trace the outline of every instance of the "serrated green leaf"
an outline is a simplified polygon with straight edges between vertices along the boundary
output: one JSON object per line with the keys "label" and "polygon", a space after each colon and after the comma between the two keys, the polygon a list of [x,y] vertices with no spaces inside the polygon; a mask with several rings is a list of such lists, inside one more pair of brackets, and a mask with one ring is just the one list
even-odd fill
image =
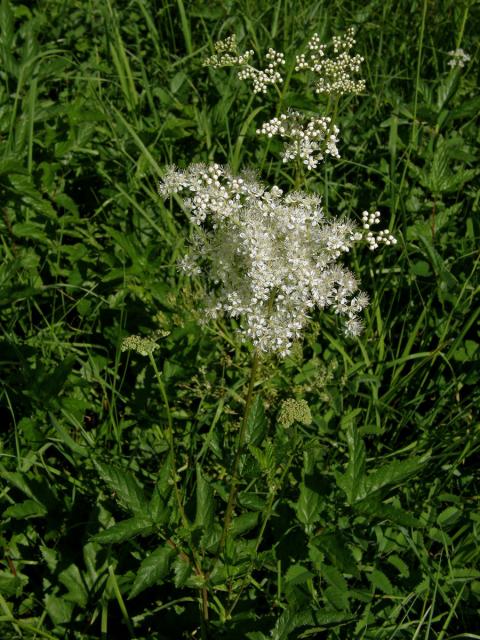
{"label": "serrated green leaf", "polygon": [[348,586],[346,581],[343,575],[334,566],[326,565],[321,566],[321,573],[329,584],[334,587],[340,591],[346,592],[348,590]]}
{"label": "serrated green leaf", "polygon": [[58,597],[52,594],[48,594],[45,599],[45,608],[54,625],[62,625],[70,623],[75,604],[61,597]]}
{"label": "serrated green leaf", "polygon": [[380,570],[374,569],[369,575],[368,573],[368,578],[374,587],[387,594],[390,595],[393,593],[393,587],[390,581],[386,575]]}
{"label": "serrated green leaf", "polygon": [[249,531],[257,526],[259,519],[259,512],[249,512],[236,517],[232,521],[230,532],[233,537],[240,535]]}
{"label": "serrated green leaf", "polygon": [[196,513],[194,527],[200,527],[205,530],[211,529],[213,527],[214,517],[214,504],[213,489],[204,476],[199,465],[196,466]]}
{"label": "serrated green leaf", "polygon": [[[322,551],[326,553],[333,565],[343,572],[354,576],[358,576],[358,571],[356,562],[341,533],[334,534],[325,534],[316,536],[312,539],[312,543]],[[318,567],[319,571],[322,568]]]}
{"label": "serrated green leaf", "polygon": [[349,423],[346,430],[346,436],[349,453],[349,459],[346,470],[344,474],[336,473],[336,480],[338,485],[345,493],[349,504],[353,504],[356,500],[358,496],[364,495],[364,487],[365,465],[366,458],[365,447],[356,427],[353,423]]}
{"label": "serrated green leaf", "polygon": [[112,526],[105,530],[98,533],[93,536],[92,540],[101,544],[119,543],[131,539],[140,534],[145,534],[153,530],[153,525],[151,520],[141,517],[135,517],[120,522]]}
{"label": "serrated green leaf", "polygon": [[149,587],[159,584],[168,573],[170,559],[173,553],[172,549],[168,547],[160,547],[154,551],[142,562],[140,566],[129,596],[129,599],[133,598]]}
{"label": "serrated green leaf", "polygon": [[371,496],[355,503],[355,509],[361,513],[392,521],[392,522],[406,526],[422,527],[422,523],[414,516],[400,507],[396,507],[390,504],[383,504],[379,499],[374,496]]}
{"label": "serrated green leaf", "polygon": [[191,563],[186,559],[178,556],[174,562],[173,566],[174,572],[174,583],[177,588],[183,587],[192,574],[193,570]]}
{"label": "serrated green leaf", "polygon": [[409,476],[419,471],[425,464],[425,458],[410,458],[406,460],[396,460],[388,464],[383,466],[366,476],[365,481],[365,496],[371,495],[388,485],[395,484]]}
{"label": "serrated green leaf", "polygon": [[308,527],[309,527],[320,520],[321,504],[321,499],[319,494],[311,489],[302,482],[300,485],[300,494],[296,506],[296,510],[297,516],[300,522]]}
{"label": "serrated green leaf", "polygon": [[336,609],[340,611],[348,610],[349,605],[348,596],[348,592],[341,590],[334,586],[329,586],[323,591],[324,595],[330,604]]}
{"label": "serrated green leaf", "polygon": [[148,519],[148,504],[143,492],[134,476],[129,472],[94,460],[94,463],[101,477],[115,494],[116,497],[122,506],[136,515],[143,515]]}
{"label": "serrated green leaf", "polygon": [[264,409],[263,402],[260,395],[256,395],[253,401],[247,418],[246,429],[246,435],[245,440],[247,445],[259,446],[263,440],[267,432],[267,422]]}
{"label": "serrated green leaf", "polygon": [[3,513],[3,517],[9,517],[15,519],[25,519],[37,517],[43,517],[47,512],[46,508],[33,499],[29,499],[8,507]]}
{"label": "serrated green leaf", "polygon": [[458,508],[452,505],[446,508],[439,514],[437,518],[437,522],[440,527],[447,527],[453,524],[461,517],[462,511]]}
{"label": "serrated green leaf", "polygon": [[410,573],[408,566],[399,556],[395,555],[390,555],[387,559],[388,562],[397,569],[402,577],[409,577]]}
{"label": "serrated green leaf", "polygon": [[284,581],[286,585],[291,585],[302,584],[315,577],[313,573],[301,565],[297,564],[290,566],[285,575]]}
{"label": "serrated green leaf", "polygon": [[82,575],[77,565],[72,563],[65,569],[58,574],[58,580],[67,588],[68,592],[66,599],[79,605],[84,608],[88,601],[88,592]]}
{"label": "serrated green leaf", "polygon": [[0,593],[8,597],[15,596],[20,596],[22,592],[24,586],[27,584],[28,580],[25,576],[15,576],[8,572],[4,571],[0,571]]}

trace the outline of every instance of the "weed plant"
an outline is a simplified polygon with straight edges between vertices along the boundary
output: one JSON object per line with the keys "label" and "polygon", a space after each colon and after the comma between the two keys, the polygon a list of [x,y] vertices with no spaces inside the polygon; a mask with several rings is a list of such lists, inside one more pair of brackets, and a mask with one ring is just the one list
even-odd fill
{"label": "weed plant", "polygon": [[[1,495],[0,638],[267,639],[429,639],[480,638],[479,497],[479,278],[478,57],[479,5],[468,0],[293,2],[205,2],[40,0],[34,4],[0,0],[0,189],[1,193],[0,336],[0,479]],[[345,218],[362,227],[362,210],[379,210],[398,243],[372,252],[361,243],[352,248],[345,261],[371,300],[361,314],[365,328],[359,337],[344,338],[336,315],[316,310],[283,357],[265,354],[251,365],[253,347],[241,340],[242,317],[218,317],[205,324],[199,305],[206,281],[177,270],[193,239],[188,217],[177,197],[163,201],[156,192],[167,165],[227,164],[234,176],[250,166],[262,181],[286,192],[301,189],[320,198],[326,220]],[[353,28],[366,88],[335,101],[318,95],[294,71],[295,61],[315,33],[323,44]],[[283,142],[261,127],[288,111],[325,118],[339,153],[292,168]],[[278,88],[256,95],[231,67],[209,68],[201,63],[215,52],[214,43],[235,34],[238,47],[265,69],[269,47],[284,53],[286,76]]]}

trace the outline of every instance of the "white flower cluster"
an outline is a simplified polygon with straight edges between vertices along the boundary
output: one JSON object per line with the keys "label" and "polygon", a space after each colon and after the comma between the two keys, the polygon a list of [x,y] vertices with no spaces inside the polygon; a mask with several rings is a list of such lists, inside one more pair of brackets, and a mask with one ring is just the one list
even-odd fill
{"label": "white flower cluster", "polygon": [[448,63],[448,64],[452,69],[457,68],[463,68],[467,62],[471,59],[470,55],[464,52],[463,48],[458,48],[455,50],[449,51],[448,54],[451,58]]}
{"label": "white flower cluster", "polygon": [[243,335],[262,351],[287,355],[306,324],[314,308],[330,309],[346,318],[345,331],[347,335],[358,335],[362,328],[358,315],[368,303],[367,295],[359,291],[356,277],[336,261],[364,236],[352,222],[345,220],[327,220],[323,215],[320,199],[317,195],[300,192],[283,193],[278,187],[267,188],[246,171],[238,177],[219,165],[195,164],[183,171],[170,167],[159,186],[159,192],[164,198],[177,192],[181,196],[196,230],[191,252],[183,265],[189,273],[204,273],[211,288],[205,310],[206,320],[223,314],[241,319]]}
{"label": "white flower cluster", "polygon": [[296,63],[296,71],[308,70],[314,73],[317,77],[315,84],[316,93],[341,95],[347,93],[360,93],[365,90],[365,81],[361,79],[355,79],[354,75],[359,72],[363,57],[357,54],[352,56],[349,52],[355,44],[354,30],[350,27],[344,35],[334,37],[330,46],[333,50],[333,56],[329,57],[328,52],[329,46],[321,43],[319,35],[315,33],[308,44],[308,53],[297,56]]}
{"label": "white flower cluster", "polygon": [[239,54],[236,38],[234,34],[223,40],[216,42],[214,46],[216,53],[203,61],[203,66],[209,66],[215,69],[227,66],[241,66],[248,63],[251,58],[254,54],[253,50],[249,50],[242,54]]}
{"label": "white flower cluster", "polygon": [[203,65],[218,68],[226,66],[239,66],[238,78],[242,80],[251,80],[253,85],[253,93],[266,93],[269,86],[282,82],[283,78],[279,70],[285,63],[284,55],[270,48],[265,56],[269,63],[265,69],[257,69],[248,63],[254,54],[253,50],[249,50],[239,55],[235,34],[223,40],[216,43],[215,48],[216,53],[204,60]]}
{"label": "white flower cluster", "polygon": [[292,110],[263,124],[261,128],[256,131],[257,135],[265,135],[270,138],[276,135],[287,140],[282,157],[284,163],[297,158],[310,170],[315,169],[327,154],[337,158],[341,157],[337,147],[339,130],[337,126],[333,125],[330,117],[313,117],[307,121],[307,117],[299,112]]}
{"label": "white flower cluster", "polygon": [[395,245],[397,242],[396,238],[386,230],[382,230],[377,234],[370,231],[370,227],[379,223],[380,221],[380,212],[378,211],[371,213],[367,211],[363,211],[362,216],[363,229],[367,231],[365,238],[369,246],[370,250],[375,250],[380,244]]}
{"label": "white flower cluster", "polygon": [[238,78],[242,80],[251,80],[253,85],[253,93],[266,93],[269,86],[281,83],[283,79],[279,70],[285,63],[284,55],[269,47],[266,57],[269,62],[268,66],[263,70],[256,69],[250,65],[246,65],[238,72]]}
{"label": "white flower cluster", "polygon": [[159,345],[151,339],[143,337],[136,335],[132,335],[123,339],[121,347],[122,352],[130,350],[134,351],[143,356],[147,356],[154,353],[158,348],[159,350]]}

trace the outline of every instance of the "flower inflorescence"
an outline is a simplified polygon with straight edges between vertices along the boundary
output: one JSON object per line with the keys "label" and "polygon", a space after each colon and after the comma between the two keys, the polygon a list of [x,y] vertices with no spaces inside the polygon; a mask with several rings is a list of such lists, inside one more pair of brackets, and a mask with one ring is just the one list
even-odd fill
{"label": "flower inflorescence", "polygon": [[452,69],[457,68],[463,68],[467,62],[471,59],[470,55],[465,52],[462,48],[457,48],[456,50],[452,50],[447,53],[450,57],[448,64]]}
{"label": "flower inflorescence", "polygon": [[364,58],[357,54],[351,56],[349,52],[356,43],[353,28],[349,28],[343,36],[337,36],[333,38],[331,46],[333,50],[333,56],[328,55],[329,46],[321,43],[319,35],[315,33],[307,45],[308,53],[297,56],[296,63],[296,71],[310,71],[316,76],[315,85],[315,90],[317,94],[338,95],[349,93],[360,93],[365,90],[365,81],[354,77],[359,71]]}
{"label": "flower inflorescence", "polygon": [[204,66],[209,66],[215,69],[227,66],[239,66],[238,78],[242,80],[251,80],[254,93],[267,93],[268,87],[284,81],[279,69],[285,64],[285,60],[284,55],[270,48],[265,56],[269,63],[265,69],[258,69],[249,63],[254,54],[253,50],[248,50],[242,54],[239,53],[235,34],[215,44],[215,54],[207,58],[203,61]]}
{"label": "flower inflorescence", "polygon": [[214,48],[216,53],[203,61],[203,66],[209,66],[215,69],[228,66],[241,66],[247,64],[254,54],[253,50],[248,50],[242,54],[239,53],[236,37],[234,34],[225,39],[215,43]]}
{"label": "flower inflorescence", "polygon": [[278,422],[285,428],[288,428],[296,422],[309,426],[312,422],[312,415],[308,404],[304,399],[297,400],[293,398],[288,399],[283,401],[281,407],[278,418]]}
{"label": "flower inflorescence", "polygon": [[181,196],[196,231],[188,257],[180,265],[188,274],[204,274],[210,287],[205,302],[205,319],[213,319],[223,314],[235,318],[241,318],[243,335],[262,351],[286,355],[300,335],[314,309],[329,309],[345,318],[345,334],[352,336],[358,335],[362,328],[358,315],[368,303],[368,296],[359,290],[355,275],[338,263],[339,258],[365,237],[364,233],[352,221],[325,219],[319,196],[298,191],[285,194],[276,185],[268,189],[247,171],[235,177],[227,168],[216,165],[195,164],[182,171],[170,166],[161,183],[158,191],[164,198],[175,193]]}
{"label": "flower inflorescence", "polygon": [[370,227],[379,223],[380,221],[380,213],[378,210],[371,213],[367,211],[363,211],[362,216],[363,229],[367,232],[365,238],[369,246],[370,250],[374,250],[378,248],[380,244],[395,245],[397,242],[396,238],[387,230],[382,230],[377,233],[371,232]]}
{"label": "flower inflorescence", "polygon": [[286,114],[282,114],[263,124],[257,131],[257,135],[265,135],[270,138],[276,135],[288,141],[284,148],[282,158],[284,163],[297,158],[310,170],[316,168],[327,154],[338,159],[340,155],[337,147],[339,128],[332,124],[331,117],[313,117],[309,119],[303,114],[297,111],[291,110]]}

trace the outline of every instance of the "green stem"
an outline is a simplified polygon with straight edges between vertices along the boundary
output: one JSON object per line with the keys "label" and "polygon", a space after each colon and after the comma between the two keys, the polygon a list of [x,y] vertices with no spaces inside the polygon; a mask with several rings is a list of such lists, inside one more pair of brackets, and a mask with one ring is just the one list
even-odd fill
{"label": "green stem", "polygon": [[188,530],[189,524],[188,519],[185,512],[181,495],[177,480],[177,470],[176,453],[175,449],[172,419],[166,389],[155,361],[152,354],[149,354],[150,361],[154,370],[156,377],[158,386],[165,406],[167,417],[167,428],[166,432],[172,465],[172,480],[175,494],[183,526]]}
{"label": "green stem", "polygon": [[236,597],[228,611],[227,618],[229,618],[240,600],[242,594],[247,585],[247,582],[251,573],[266,529],[267,524],[271,517],[274,509],[274,503],[279,491],[281,491],[286,476],[290,468],[297,451],[296,445],[293,452],[290,456],[275,487],[271,490],[268,503],[266,508],[264,511],[264,516],[260,530],[254,550],[252,552],[248,570],[247,571]]}
{"label": "green stem", "polygon": [[412,128],[411,141],[415,144],[417,135],[417,117],[418,99],[420,79],[420,74],[422,58],[424,37],[428,0],[424,0],[423,5],[422,19],[419,40],[419,46],[417,62],[416,78],[414,99],[413,116],[413,124]]}
{"label": "green stem", "polygon": [[[175,495],[182,523],[185,529],[188,530],[190,525],[184,509],[183,502],[177,480],[177,467],[172,418],[166,391],[162,378],[152,354],[150,352],[149,357],[154,370],[160,392],[165,406],[167,417],[167,428],[166,432],[170,453],[172,468],[172,478]],[[206,640],[207,636],[208,610],[208,591],[207,587],[203,587],[199,590],[201,595],[200,602],[201,636],[202,640]],[[191,550],[195,572],[201,579],[205,578],[198,555],[191,546]],[[175,544],[169,539],[170,546]]]}
{"label": "green stem", "polygon": [[245,441],[247,423],[253,398],[253,390],[259,362],[259,355],[257,350],[255,350],[252,359],[252,363],[250,373],[249,384],[244,412],[238,436],[236,452],[233,465],[230,491],[225,514],[223,529],[216,558],[217,561],[225,546],[228,535],[228,531],[230,526],[236,501],[239,480],[238,473],[241,455],[242,455]]}

